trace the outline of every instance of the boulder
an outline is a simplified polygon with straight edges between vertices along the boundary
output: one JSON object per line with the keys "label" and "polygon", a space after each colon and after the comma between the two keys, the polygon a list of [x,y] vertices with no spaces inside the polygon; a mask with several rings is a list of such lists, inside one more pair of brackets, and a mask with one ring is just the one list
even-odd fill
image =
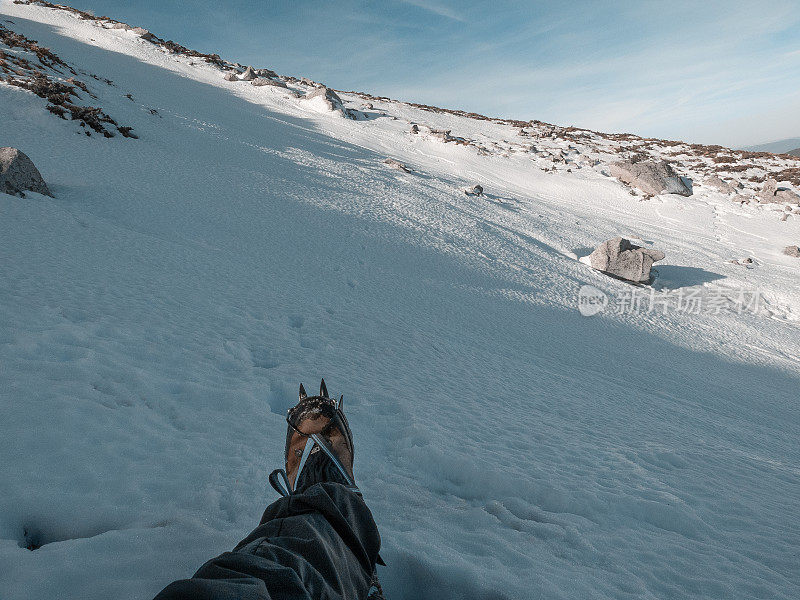
{"label": "boulder", "polygon": [[235,71],[231,71],[227,73],[226,73],[224,77],[224,80],[229,81],[237,81],[240,79]]}
{"label": "boulder", "polygon": [[732,181],[726,181],[715,175],[714,175],[704,180],[703,185],[710,187],[725,194],[730,194],[738,192],[742,184],[737,184]]}
{"label": "boulder", "polygon": [[796,204],[800,203],[800,196],[789,189],[784,187],[778,187],[777,180],[769,178],[765,181],[764,186],[758,194],[758,201],[764,203],[787,203]]}
{"label": "boulder", "polygon": [[667,162],[663,161],[622,161],[614,163],[609,167],[609,174],[632,187],[636,188],[648,195],[654,196],[663,193],[673,193],[685,196],[692,196],[692,190],[685,180],[678,175]]}
{"label": "boulder", "polygon": [[483,194],[483,188],[481,185],[477,184],[471,188],[467,190],[465,190],[465,194],[469,196],[482,196]]}
{"label": "boulder", "polygon": [[321,104],[331,111],[338,111],[346,114],[342,100],[340,98],[336,92],[324,86],[320,86],[309,92],[304,98],[304,100],[311,101],[315,101]]}
{"label": "boulder", "polygon": [[254,71],[254,69],[250,66],[248,66],[245,71],[241,76],[241,80],[247,81],[251,81],[255,80],[257,76]]}
{"label": "boulder", "polygon": [[149,30],[139,27],[133,27],[130,31],[137,35],[142,36],[149,34]]}
{"label": "boulder", "polygon": [[624,280],[635,282],[648,282],[651,277],[650,271],[653,263],[664,259],[665,255],[663,251],[643,248],[632,244],[628,239],[617,237],[603,243],[595,249],[589,257],[590,264],[593,268]]}
{"label": "boulder", "polygon": [[23,191],[30,191],[53,197],[40,173],[28,156],[16,148],[3,146],[0,150],[0,192],[15,195],[24,195]]}
{"label": "boulder", "polygon": [[793,245],[789,245],[784,248],[783,254],[796,258],[800,258],[800,247]]}

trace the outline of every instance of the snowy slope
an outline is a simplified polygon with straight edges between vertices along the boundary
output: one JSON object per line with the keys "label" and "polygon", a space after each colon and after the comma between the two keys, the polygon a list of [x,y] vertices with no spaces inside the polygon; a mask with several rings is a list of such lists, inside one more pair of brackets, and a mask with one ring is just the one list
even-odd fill
{"label": "snowy slope", "polygon": [[[0,25],[39,41],[80,72],[102,109],[140,138],[86,136],[80,124],[47,113],[44,100],[9,84],[0,85],[0,146],[19,146],[40,168],[56,198],[0,196],[0,598],[146,598],[236,543],[255,525],[265,505],[275,499],[265,475],[282,461],[285,410],[295,399],[297,385],[325,377],[333,394],[343,393],[356,439],[356,476],[380,527],[388,566],[379,571],[389,598],[795,598],[800,594],[799,455],[800,260],[780,254],[785,245],[800,243],[800,214],[780,222],[785,207],[741,202],[701,184],[714,163],[687,148],[593,134],[577,142],[559,133],[527,139],[516,126],[350,94],[340,94],[357,121],[294,96],[314,88],[291,77],[288,89],[225,81],[218,66],[161,50],[130,30],[108,29],[67,12],[0,1]],[[667,254],[653,292],[673,296],[703,292],[735,301],[741,291],[761,290],[760,311],[614,310],[616,302],[637,289],[592,271],[577,260],[597,243],[619,234],[636,236]],[[694,196],[639,197],[603,173],[603,164],[648,143],[653,153],[673,153],[696,183]],[[578,290],[589,283],[611,298],[609,309],[588,319],[576,310]],[[790,158],[741,157],[748,177],[793,167]],[[430,130],[446,130],[471,144],[443,143]],[[481,182],[488,196],[467,197],[461,189]],[[405,174],[382,163],[389,156],[414,170]],[[728,261],[753,257],[749,266]]]}

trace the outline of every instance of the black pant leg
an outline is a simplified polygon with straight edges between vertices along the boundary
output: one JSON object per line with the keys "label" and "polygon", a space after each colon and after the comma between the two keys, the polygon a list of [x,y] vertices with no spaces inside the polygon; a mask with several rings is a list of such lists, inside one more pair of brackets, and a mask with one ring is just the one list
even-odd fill
{"label": "black pant leg", "polygon": [[177,581],[167,586],[155,600],[226,600],[230,599],[265,600],[366,599],[380,546],[380,538],[372,515],[361,497],[337,483],[328,482],[310,486],[303,493],[280,499],[267,508],[258,527],[233,549],[204,564],[191,579]]}

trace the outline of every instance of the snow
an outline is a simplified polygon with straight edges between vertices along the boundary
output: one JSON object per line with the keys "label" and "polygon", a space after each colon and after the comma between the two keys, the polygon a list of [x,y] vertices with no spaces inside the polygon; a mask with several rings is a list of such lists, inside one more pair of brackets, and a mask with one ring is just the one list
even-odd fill
{"label": "snow", "polygon": [[[64,12],[1,1],[2,23],[50,48],[68,63],[114,81],[113,87],[84,76],[102,108],[141,139],[86,137],[77,123],[56,119],[33,94],[0,84],[0,146],[19,146],[39,168],[56,197],[0,195],[0,587],[2,598],[146,598],[234,545],[254,527],[265,505],[275,499],[266,475],[282,462],[285,415],[301,381],[313,387],[323,375],[332,394],[343,393],[356,444],[356,478],[380,526],[387,566],[378,570],[389,598],[796,598],[800,592],[798,501],[800,497],[799,319],[800,261],[780,252],[800,240],[800,215],[781,223],[773,208],[740,204],[701,184],[692,196],[635,197],[598,167],[544,172],[546,160],[522,151],[515,127],[376,99],[358,122],[315,108],[281,88],[226,81],[214,66],[163,52],[125,29],[105,29]],[[666,251],[653,292],[664,294],[762,292],[761,311],[616,311],[613,302],[633,289],[578,262],[598,243],[620,234]],[[582,285],[592,285],[612,298],[609,308],[594,317],[582,317],[575,304]],[[489,152],[409,132],[411,122],[481,143]],[[570,153],[567,141],[533,141],[549,154]],[[363,97],[340,93],[346,107],[363,110]],[[385,168],[386,157],[403,162],[411,174]],[[482,184],[485,196],[466,196],[462,189]],[[728,262],[752,256],[753,269]]]}

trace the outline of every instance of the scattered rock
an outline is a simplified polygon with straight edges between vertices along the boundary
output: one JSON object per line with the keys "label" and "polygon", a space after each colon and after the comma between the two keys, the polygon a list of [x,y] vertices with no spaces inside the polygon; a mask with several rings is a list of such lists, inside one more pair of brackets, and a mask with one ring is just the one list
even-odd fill
{"label": "scattered rock", "polygon": [[796,258],[800,258],[800,247],[793,245],[789,245],[784,248],[783,254]]}
{"label": "scattered rock", "polygon": [[467,190],[465,190],[465,194],[469,196],[482,196],[483,194],[483,189],[481,185],[476,185],[471,188]]}
{"label": "scattered rock", "polygon": [[430,134],[431,137],[438,139],[444,142],[450,141],[452,138],[451,134],[451,130],[435,130],[431,129]]}
{"label": "scattered rock", "polygon": [[289,88],[283,81],[270,79],[271,78],[257,78],[251,81],[251,85],[256,86],[270,86],[284,88]]}
{"label": "scattered rock", "polygon": [[30,191],[53,197],[49,189],[38,170],[28,156],[16,148],[3,146],[0,150],[0,191],[7,194],[24,196],[24,191]]}
{"label": "scattered rock", "polygon": [[648,249],[632,244],[628,239],[617,237],[603,243],[595,249],[589,257],[590,264],[593,268],[624,280],[636,282],[648,282],[651,277],[650,271],[653,263],[665,259],[665,253],[659,250]]}
{"label": "scattered rock", "polygon": [[237,81],[240,79],[235,71],[231,71],[227,73],[226,73],[224,77],[225,82],[226,81]]}
{"label": "scattered rock", "polygon": [[776,179],[769,178],[765,181],[764,186],[758,194],[758,201],[764,203],[783,203],[787,202],[793,204],[800,203],[800,196],[789,189],[784,187],[778,187]]}
{"label": "scattered rock", "polygon": [[391,168],[405,172],[409,173],[413,171],[402,163],[394,159],[390,158],[387,158],[382,162]]}
{"label": "scattered rock", "polygon": [[252,66],[248,66],[245,71],[241,76],[241,80],[246,81],[254,81],[257,77]]}
{"label": "scattered rock", "polygon": [[735,264],[740,266],[744,266],[748,268],[753,268],[753,265],[755,265],[755,260],[750,257],[740,260],[732,260],[728,261],[732,264]]}
{"label": "scattered rock", "polygon": [[129,31],[131,31],[135,34],[142,36],[149,34],[150,32],[146,29],[139,27],[134,27]]}
{"label": "scattered rock", "polygon": [[783,214],[780,220],[783,222],[787,221],[789,216],[791,216],[787,213],[783,213]]}
{"label": "scattered rock", "polygon": [[636,188],[648,195],[654,196],[664,192],[688,196],[692,195],[692,191],[686,180],[677,175],[667,161],[652,161],[646,160],[637,162],[629,161],[622,161],[614,163],[609,167],[609,173],[624,183]]}
{"label": "scattered rock", "polygon": [[420,130],[418,125],[416,124],[412,124],[410,129],[410,133],[413,134],[419,134]]}

